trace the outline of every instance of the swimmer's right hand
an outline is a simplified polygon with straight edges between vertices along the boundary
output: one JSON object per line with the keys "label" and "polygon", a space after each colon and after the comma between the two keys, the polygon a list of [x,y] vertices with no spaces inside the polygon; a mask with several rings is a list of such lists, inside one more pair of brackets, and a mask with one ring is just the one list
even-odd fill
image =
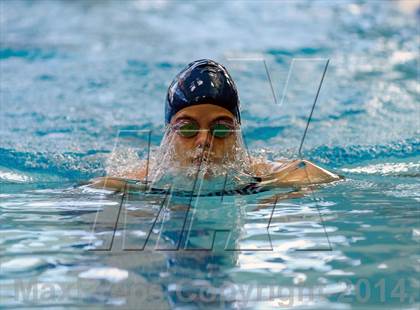
{"label": "swimmer's right hand", "polygon": [[96,188],[107,189],[118,191],[124,191],[127,185],[127,180],[121,178],[111,177],[100,177],[91,180],[89,186]]}
{"label": "swimmer's right hand", "polygon": [[128,191],[132,190],[133,191],[140,191],[148,189],[143,181],[138,179],[133,179],[114,177],[107,176],[103,177],[96,178],[91,180],[89,186],[97,188],[104,189],[112,190],[120,192]]}

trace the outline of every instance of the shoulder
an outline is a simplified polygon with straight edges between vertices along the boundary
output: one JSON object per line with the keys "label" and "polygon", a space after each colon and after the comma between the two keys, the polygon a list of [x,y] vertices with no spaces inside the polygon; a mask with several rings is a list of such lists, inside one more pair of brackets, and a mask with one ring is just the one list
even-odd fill
{"label": "shoulder", "polygon": [[123,176],[126,178],[140,180],[142,180],[146,178],[147,174],[148,173],[146,168],[144,167],[143,167],[139,169],[138,170],[127,173]]}
{"label": "shoulder", "polygon": [[252,158],[251,161],[251,170],[255,175],[256,176],[261,177],[275,172],[282,169],[288,165],[289,164],[293,162],[293,160],[289,160],[283,159],[285,160],[271,161],[267,160],[258,158]]}
{"label": "shoulder", "polygon": [[134,163],[128,167],[117,167],[114,172],[108,175],[110,177],[114,177],[128,179],[141,180],[146,179],[147,176],[150,170],[149,165],[150,167],[150,161],[149,163],[145,160],[141,160],[137,162]]}

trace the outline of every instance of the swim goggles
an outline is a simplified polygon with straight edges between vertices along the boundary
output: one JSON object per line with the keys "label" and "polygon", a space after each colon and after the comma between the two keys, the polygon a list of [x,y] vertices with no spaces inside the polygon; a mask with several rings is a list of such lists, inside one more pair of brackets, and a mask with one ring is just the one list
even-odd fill
{"label": "swim goggles", "polygon": [[[192,120],[181,120],[170,127],[178,133],[181,136],[185,138],[191,138],[196,136],[201,130],[199,125],[196,121]],[[230,136],[234,130],[235,126],[230,122],[223,120],[217,120],[210,125],[210,132],[213,137],[222,139],[226,138]]]}

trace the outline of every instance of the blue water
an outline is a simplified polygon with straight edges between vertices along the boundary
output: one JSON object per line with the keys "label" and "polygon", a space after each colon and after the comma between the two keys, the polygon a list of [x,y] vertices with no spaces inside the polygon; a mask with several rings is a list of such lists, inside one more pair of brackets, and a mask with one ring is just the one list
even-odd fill
{"label": "blue water", "polygon": [[[113,306],[132,309],[233,308],[375,309],[380,308],[416,309],[420,304],[420,252],[419,187],[420,163],[418,72],[419,16],[414,6],[395,1],[254,2],[250,1],[213,2],[123,1],[0,1],[0,27],[0,307],[70,307],[75,308]],[[273,210],[275,191],[243,196],[203,197],[193,206],[194,228],[183,251],[175,251],[189,200],[176,196],[161,213],[146,243],[147,235],[166,197],[141,194],[114,194],[81,186],[88,180],[109,172],[111,153],[120,168],[144,154],[150,129],[152,149],[158,146],[163,131],[163,100],[171,79],[188,61],[207,57],[225,63],[237,82],[241,100],[244,138],[250,153],[272,159],[296,156],[326,59],[331,60],[303,147],[303,156],[346,177],[344,181],[320,187],[296,198],[280,199]],[[194,251],[190,248],[210,246],[214,229],[218,229],[213,251]],[[119,221],[112,240],[116,217]]]}

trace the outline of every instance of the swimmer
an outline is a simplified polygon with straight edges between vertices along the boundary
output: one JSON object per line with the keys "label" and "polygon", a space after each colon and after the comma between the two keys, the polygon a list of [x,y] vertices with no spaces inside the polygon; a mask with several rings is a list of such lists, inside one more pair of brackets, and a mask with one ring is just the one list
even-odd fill
{"label": "swimmer", "polygon": [[[177,166],[182,172],[194,167],[212,166],[215,171],[217,167],[223,167],[230,163],[232,168],[240,161],[237,168],[259,180],[262,186],[278,187],[301,186],[331,182],[339,180],[339,176],[320,167],[309,161],[301,159],[277,162],[263,161],[248,157],[248,161],[242,160],[244,151],[240,129],[241,121],[239,96],[234,81],[224,66],[212,60],[203,59],[192,62],[178,74],[168,88],[165,106],[165,116],[166,132],[161,144],[161,148],[171,149],[170,156],[161,156],[156,164],[164,162],[169,166]],[[122,191],[127,184],[125,178],[136,180],[146,180],[149,172],[148,166],[144,165],[141,169],[127,173],[121,178],[106,177],[95,179],[92,184],[96,187],[103,187]],[[206,178],[211,178],[213,172],[210,168],[206,173]]]}

